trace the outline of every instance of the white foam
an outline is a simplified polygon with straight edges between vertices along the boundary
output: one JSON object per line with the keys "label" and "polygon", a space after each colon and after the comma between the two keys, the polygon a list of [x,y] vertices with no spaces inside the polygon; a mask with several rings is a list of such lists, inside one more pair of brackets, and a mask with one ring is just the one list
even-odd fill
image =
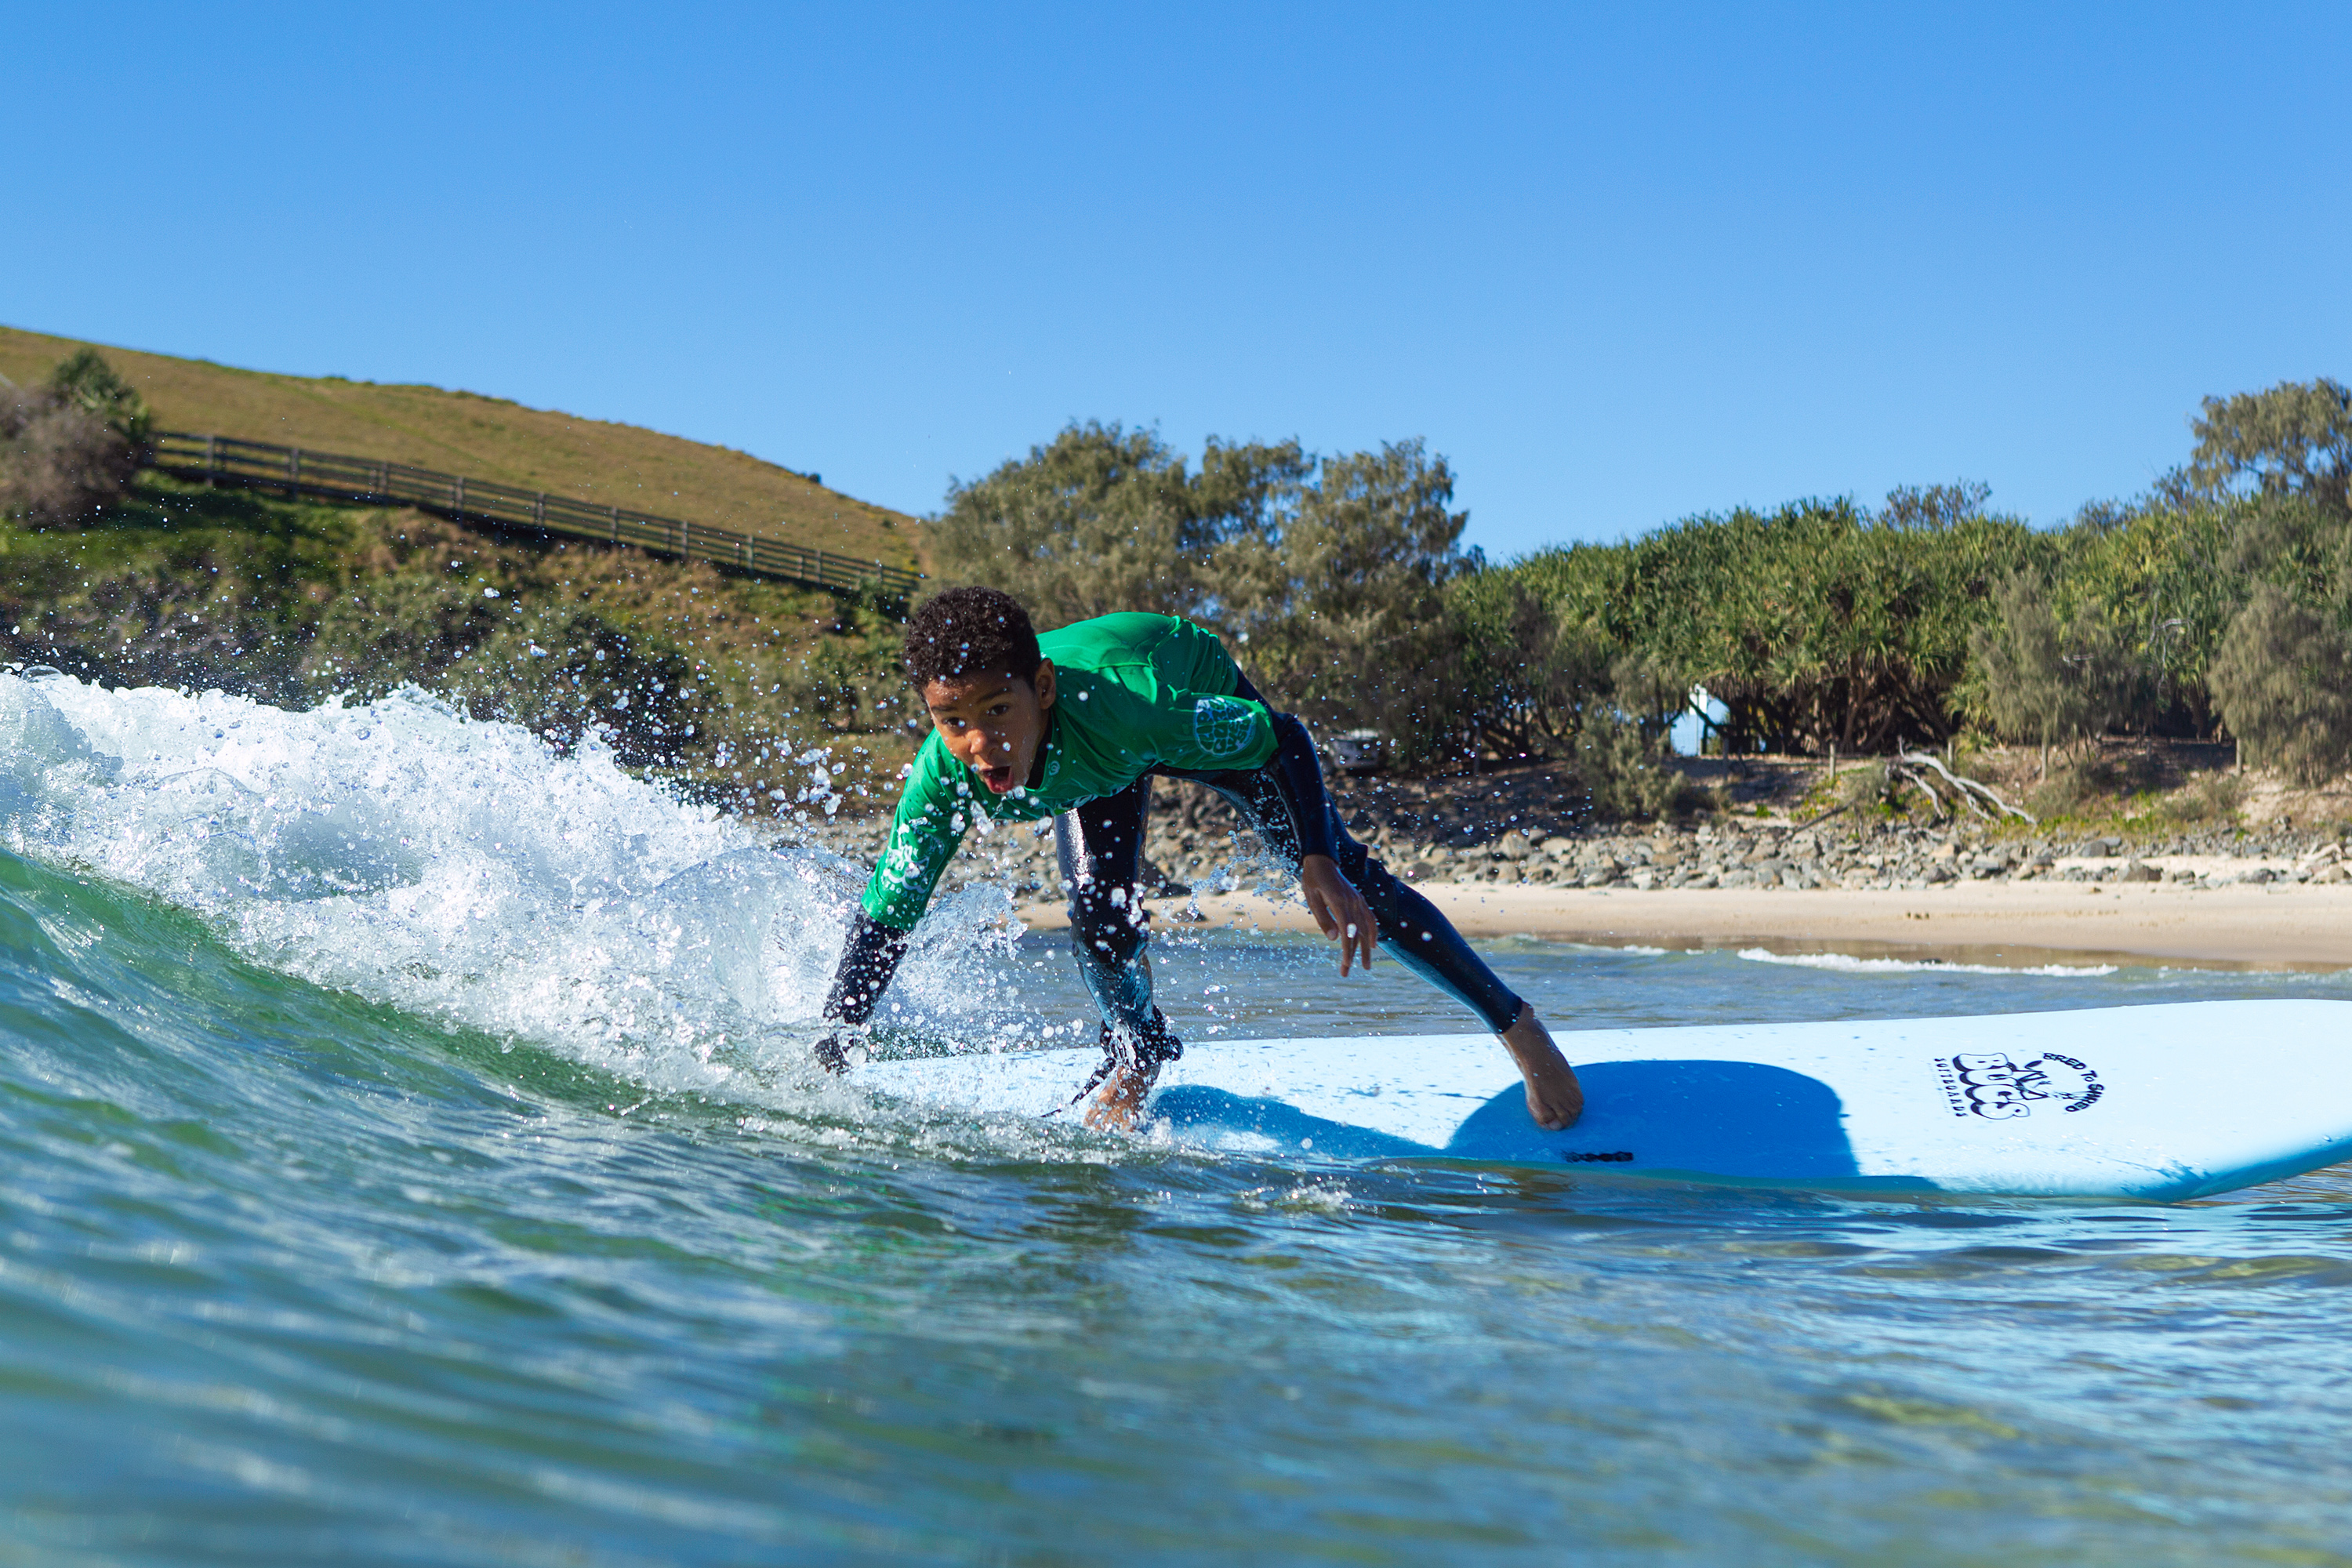
{"label": "white foam", "polygon": [[[22,855],[87,869],[204,914],[234,947],[270,967],[449,1023],[551,1046],[661,1089],[756,1085],[779,1073],[804,1077],[810,1042],[864,871],[817,847],[785,845],[631,776],[593,739],[567,756],[519,725],[477,721],[414,688],[373,703],[290,712],[225,694],[105,689],[51,672],[0,673],[0,840]],[[1009,900],[979,888],[938,901],[891,995],[897,1021],[967,1041],[1018,1018],[995,965],[974,962],[1011,940]]]}
{"label": "white foam", "polygon": [[1736,955],[1745,961],[1856,973],[1934,973],[2068,978],[2093,978],[2116,973],[2117,965],[2071,965],[2008,966],[1951,963],[1938,960],[1910,960],[1859,957],[1838,953],[1777,953],[1762,949],[1744,949]]}

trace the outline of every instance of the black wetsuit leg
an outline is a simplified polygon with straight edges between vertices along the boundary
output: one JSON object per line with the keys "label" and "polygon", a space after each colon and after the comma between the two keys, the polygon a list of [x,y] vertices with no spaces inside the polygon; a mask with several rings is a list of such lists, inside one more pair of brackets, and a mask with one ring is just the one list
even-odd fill
{"label": "black wetsuit leg", "polygon": [[1083,978],[1106,1023],[1108,1047],[1146,1067],[1180,1057],[1182,1049],[1152,1001],[1152,973],[1146,944],[1146,916],[1139,888],[1144,827],[1151,784],[1148,775],[1116,794],[1080,805],[1055,819],[1057,861],[1068,892],[1072,941]]}

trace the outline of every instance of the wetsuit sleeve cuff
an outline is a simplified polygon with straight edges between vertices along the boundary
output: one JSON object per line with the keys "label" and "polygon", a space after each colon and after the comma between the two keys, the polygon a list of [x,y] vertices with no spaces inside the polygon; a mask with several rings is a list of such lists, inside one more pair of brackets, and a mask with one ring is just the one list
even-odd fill
{"label": "wetsuit sleeve cuff", "polygon": [[823,1014],[826,1021],[862,1025],[870,1017],[908,947],[908,933],[882,925],[861,909],[856,915]]}

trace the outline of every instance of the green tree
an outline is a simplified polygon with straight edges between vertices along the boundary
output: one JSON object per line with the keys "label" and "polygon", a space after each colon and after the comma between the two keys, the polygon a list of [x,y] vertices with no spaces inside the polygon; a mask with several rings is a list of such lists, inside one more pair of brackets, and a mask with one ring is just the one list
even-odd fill
{"label": "green tree", "polygon": [[1455,651],[1451,663],[1457,717],[1465,747],[1481,741],[1502,755],[1538,754],[1559,749],[1593,724],[1605,722],[1614,704],[1613,668],[1624,651],[1593,618],[1554,606],[1526,574],[1508,568],[1463,573],[1449,584],[1446,595],[1446,639]]}
{"label": "green tree", "polygon": [[2320,784],[2352,764],[2352,647],[2340,626],[2272,583],[2262,583],[2231,624],[2214,659],[2210,678],[2217,706],[2253,763],[2279,768],[2306,785]]}
{"label": "green tree", "polygon": [[1475,562],[1458,549],[1465,515],[1452,509],[1453,474],[1416,439],[1324,459],[1305,452],[1298,442],[1208,442],[1197,471],[1151,433],[1093,422],[1076,425],[980,480],[953,486],[933,530],[934,557],[943,580],[996,585],[1022,599],[1042,628],[1117,610],[1145,609],[1187,616],[1226,635],[1232,650],[1270,698],[1322,723],[1383,728],[1397,756],[1417,763],[1459,747],[1467,732],[1454,689],[1459,647],[1446,636],[1445,584]]}
{"label": "green tree", "polygon": [[2042,774],[2047,777],[2050,748],[2102,732],[2118,710],[2132,671],[2122,651],[2101,626],[2068,626],[2053,609],[2047,580],[2038,572],[2015,572],[2007,576],[1992,590],[1992,621],[1971,633],[1970,650],[1980,676],[1981,710],[2003,736],[2040,745]]}
{"label": "green tree", "polygon": [[2323,376],[2309,383],[2284,382],[2263,392],[2205,399],[2193,428],[2197,440],[2189,472],[2200,484],[2217,489],[2252,479],[2262,493],[2303,495],[2340,514],[2352,513],[2352,388]]}
{"label": "green tree", "polygon": [[1287,492],[1309,465],[1295,441],[1273,445],[1211,443],[1198,476],[1152,432],[1089,422],[1071,425],[1023,459],[1010,460],[982,479],[950,486],[945,510],[929,527],[935,559],[943,580],[999,587],[1020,597],[1044,628],[1113,611],[1140,609],[1213,618],[1216,593],[1210,568],[1221,546],[1241,531],[1278,526]]}
{"label": "green tree", "polygon": [[2053,610],[2063,624],[2110,642],[2132,668],[2114,720],[2149,734],[2209,735],[2216,723],[2205,675],[2225,628],[2244,602],[2247,585],[2240,540],[2245,507],[2183,493],[2131,505],[2087,507],[2056,541],[2050,589]]}
{"label": "green tree", "polygon": [[1444,586],[1477,561],[1458,549],[1467,514],[1452,509],[1453,475],[1446,462],[1412,439],[1320,461],[1309,483],[1296,486],[1254,526],[1239,529],[1213,560],[1217,610],[1244,663],[1270,693],[1308,717],[1339,726],[1376,726],[1387,731],[1395,752],[1411,765],[1452,751],[1462,728],[1457,647],[1448,636]]}
{"label": "green tree", "polygon": [[2252,583],[2269,581],[2294,599],[2336,615],[2352,608],[2352,519],[2303,495],[2261,495],[2234,503],[2225,572],[2237,582],[2242,600]]}

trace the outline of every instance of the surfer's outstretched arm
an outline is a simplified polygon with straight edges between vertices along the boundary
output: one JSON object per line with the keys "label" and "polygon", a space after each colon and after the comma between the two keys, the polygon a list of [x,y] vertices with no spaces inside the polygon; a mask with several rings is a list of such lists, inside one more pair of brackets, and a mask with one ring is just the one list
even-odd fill
{"label": "surfer's outstretched arm", "polygon": [[817,1045],[818,1060],[828,1071],[840,1072],[847,1066],[846,1053],[838,1032],[844,1026],[854,1027],[866,1024],[907,950],[908,933],[880,923],[861,910],[856,913],[824,1010],[823,1018],[831,1032]]}
{"label": "surfer's outstretched arm", "polygon": [[[1344,829],[1325,789],[1312,740],[1295,716],[1276,714],[1276,753],[1265,766],[1244,772],[1160,771],[1205,784],[1240,808],[1267,846],[1297,867],[1309,908],[1326,934],[1340,941],[1342,973],[1356,953],[1369,963],[1367,934],[1423,979],[1470,1007],[1496,1034],[1526,1079],[1529,1114],[1539,1125],[1555,1130],[1572,1124],[1582,1112],[1582,1095],[1572,1070],[1533,1010],[1497,977],[1434,905],[1398,879]],[[1243,679],[1240,693],[1255,700],[1258,695]],[[1370,913],[1371,932],[1361,930],[1364,910]]]}

